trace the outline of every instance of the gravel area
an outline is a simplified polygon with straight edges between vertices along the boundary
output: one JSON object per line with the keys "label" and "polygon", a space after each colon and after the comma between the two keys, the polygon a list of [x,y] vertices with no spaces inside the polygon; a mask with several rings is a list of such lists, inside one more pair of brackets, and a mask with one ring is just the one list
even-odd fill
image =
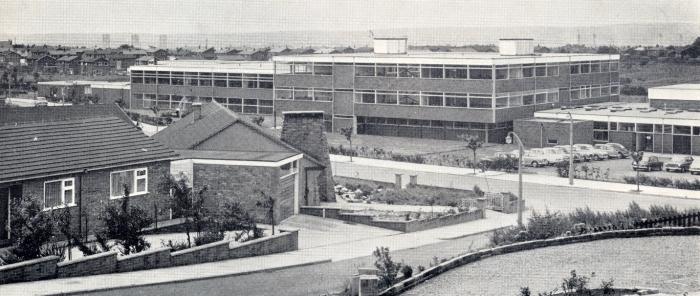
{"label": "gravel area", "polygon": [[659,237],[604,240],[600,241],[546,248],[493,257],[449,271],[418,286],[402,295],[517,295],[520,287],[529,286],[533,293],[549,291],[559,286],[563,278],[568,276],[571,270],[576,270],[579,275],[590,275],[595,272],[591,282],[591,287],[598,287],[601,281],[613,278],[616,287],[657,287],[661,292],[679,294],[685,292],[696,292],[700,290],[700,238],[696,236],[684,237]]}

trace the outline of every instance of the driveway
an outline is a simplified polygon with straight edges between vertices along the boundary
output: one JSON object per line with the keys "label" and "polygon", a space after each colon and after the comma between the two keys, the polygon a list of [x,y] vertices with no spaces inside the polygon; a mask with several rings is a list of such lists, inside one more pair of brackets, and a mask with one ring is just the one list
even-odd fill
{"label": "driveway", "polygon": [[319,217],[304,215],[295,215],[284,221],[279,225],[282,227],[299,229],[299,249],[305,249],[368,239],[377,238],[399,234],[402,232],[359,224],[350,224],[344,221],[332,219],[326,219]]}

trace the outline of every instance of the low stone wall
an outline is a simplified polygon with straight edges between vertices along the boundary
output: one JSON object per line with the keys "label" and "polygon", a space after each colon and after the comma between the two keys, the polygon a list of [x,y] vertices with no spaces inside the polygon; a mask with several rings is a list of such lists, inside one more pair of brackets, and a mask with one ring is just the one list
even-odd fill
{"label": "low stone wall", "polygon": [[91,275],[109,273],[115,272],[117,267],[117,251],[110,251],[80,258],[74,260],[57,263],[57,277],[61,278],[65,277],[69,277]]}
{"label": "low stone wall", "polygon": [[117,258],[117,272],[124,272],[148,269],[167,267],[171,264],[171,248],[158,248],[156,249],[152,249],[138,253]]}
{"label": "low stone wall", "polygon": [[700,227],[667,227],[659,228],[609,231],[573,236],[523,242],[482,250],[457,257],[430,268],[398,283],[386,290],[382,291],[379,295],[398,295],[429,279],[449,270],[493,256],[517,252],[539,248],[564,245],[608,239],[662,236],[700,235]]}
{"label": "low stone wall", "polygon": [[233,246],[230,240],[211,243],[171,253],[171,248],[158,248],[118,258],[116,251],[112,251],[84,257],[70,261],[58,262],[60,258],[56,256],[51,256],[4,266],[0,266],[0,284],[55,278],[82,276],[118,272],[126,272],[140,270],[194,264],[279,253],[298,250],[298,230],[280,229],[280,234],[261,238]]}
{"label": "low stone wall", "polygon": [[298,230],[292,230],[283,232],[277,235],[266,237],[234,246],[229,249],[228,255],[230,259],[272,254],[299,250],[298,249]]}
{"label": "low stone wall", "polygon": [[0,284],[10,283],[14,282],[31,281],[56,277],[57,262],[61,259],[57,256],[48,256],[41,258],[25,261],[19,263],[0,266]]}
{"label": "low stone wall", "polygon": [[382,220],[376,219],[371,214],[361,214],[349,212],[344,212],[338,208],[318,207],[300,207],[300,213],[310,215],[341,220],[361,224],[388,229],[404,232],[412,232],[425,230],[462,223],[468,222],[484,218],[484,211],[480,209],[474,211],[451,214],[435,218],[407,221]]}

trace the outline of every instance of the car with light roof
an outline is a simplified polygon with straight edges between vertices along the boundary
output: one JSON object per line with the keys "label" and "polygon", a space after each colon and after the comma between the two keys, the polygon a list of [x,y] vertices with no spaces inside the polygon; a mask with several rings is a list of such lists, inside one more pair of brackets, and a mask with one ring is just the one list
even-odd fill
{"label": "car with light roof", "polygon": [[664,164],[657,156],[649,155],[643,155],[641,161],[640,159],[639,163],[633,162],[632,165],[633,170],[644,170],[649,172],[650,171],[657,170],[661,171],[663,168]]}
{"label": "car with light roof", "polygon": [[700,158],[696,159],[695,158],[689,167],[688,172],[689,170],[692,175],[699,174],[700,172]]}
{"label": "car with light roof", "polygon": [[[538,167],[542,167],[547,166],[550,164],[548,160],[541,155],[530,152],[530,150],[527,150],[523,152],[522,164],[526,166]],[[519,157],[519,152],[518,150],[514,150],[510,153],[513,155],[517,158]]]}
{"label": "car with light roof", "polygon": [[686,156],[678,155],[671,157],[671,159],[664,164],[664,168],[667,172],[671,172],[671,171],[684,173],[690,169],[690,167],[694,160],[692,156]]}
{"label": "car with light roof", "polygon": [[573,146],[579,150],[579,152],[588,155],[590,159],[598,161],[606,159],[608,159],[608,152],[604,150],[596,149],[593,145],[587,144],[574,144]]}
{"label": "car with light roof", "polygon": [[619,152],[617,150],[610,146],[602,144],[595,144],[593,147],[596,149],[602,150],[607,152],[607,158],[611,159],[616,158],[620,158],[621,156]]}

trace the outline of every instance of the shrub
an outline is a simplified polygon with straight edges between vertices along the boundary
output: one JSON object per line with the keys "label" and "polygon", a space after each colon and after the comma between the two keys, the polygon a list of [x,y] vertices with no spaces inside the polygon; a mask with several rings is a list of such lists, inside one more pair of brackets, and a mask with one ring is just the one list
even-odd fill
{"label": "shrub", "polygon": [[208,230],[197,234],[194,239],[195,246],[199,246],[219,241],[222,241],[224,238],[224,233],[220,231],[214,231]]}
{"label": "shrub", "polygon": [[419,273],[425,271],[426,268],[424,266],[420,265],[419,264],[417,268]]}
{"label": "shrub", "polygon": [[477,196],[482,197],[486,194],[485,193],[483,190],[481,190],[479,186],[475,185],[473,188],[473,191]]}
{"label": "shrub", "polygon": [[[124,188],[124,197],[122,198],[120,206],[108,205],[100,216],[100,219],[104,225],[104,229],[96,234],[96,238],[104,250],[108,250],[117,247],[121,253],[126,255],[143,251],[149,248],[150,244],[144,239],[142,230],[150,225],[152,221],[144,210],[138,207],[129,205],[129,189],[126,185]],[[113,241],[114,245],[108,245],[109,240]]]}
{"label": "shrub", "polygon": [[0,253],[0,265],[5,264],[9,264],[42,257],[53,253],[50,246],[45,246],[53,238],[56,227],[56,219],[54,215],[54,211],[43,211],[43,207],[36,199],[29,196],[23,196],[16,199],[12,199],[10,207],[13,214],[11,217],[11,237],[13,238],[12,247],[8,253]]}
{"label": "shrub", "polygon": [[404,279],[410,278],[413,274],[413,270],[411,266],[407,265],[403,265],[405,266],[402,266],[400,271],[403,276]]}
{"label": "shrub", "polygon": [[377,247],[373,254],[375,261],[374,265],[378,270],[378,274],[380,281],[380,285],[383,287],[389,287],[395,283],[397,278],[398,273],[401,268],[401,264],[393,261],[389,253],[389,249],[386,247]]}
{"label": "shrub", "polygon": [[556,162],[556,171],[559,177],[565,177],[563,178],[569,177],[569,162],[567,161]]}
{"label": "shrub", "polygon": [[613,294],[615,290],[614,291],[613,285],[614,287],[614,279],[612,278],[611,277],[609,281],[602,280],[600,289],[601,289],[603,294],[606,295]]}
{"label": "shrub", "polygon": [[169,247],[174,253],[174,251],[178,251],[186,249],[190,247],[190,243],[188,241],[184,240],[179,240],[174,242],[170,240],[166,243],[165,241],[161,241],[161,245],[164,247]]}
{"label": "shrub", "polygon": [[205,194],[207,190],[206,186],[202,188],[197,192],[192,189],[188,184],[187,177],[181,174],[177,180],[168,174],[164,177],[164,181],[159,185],[161,192],[170,194],[170,206],[175,216],[183,217],[187,241],[191,248],[191,232],[200,233],[205,226],[205,221],[208,215],[208,210],[203,205],[205,201]]}

